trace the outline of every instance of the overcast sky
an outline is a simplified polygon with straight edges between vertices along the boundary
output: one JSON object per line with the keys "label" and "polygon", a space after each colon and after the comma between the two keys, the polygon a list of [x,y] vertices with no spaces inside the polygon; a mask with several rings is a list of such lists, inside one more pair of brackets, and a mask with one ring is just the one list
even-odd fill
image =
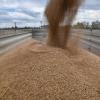
{"label": "overcast sky", "polygon": [[[17,21],[17,25],[20,26],[38,26],[40,25],[40,21],[43,20],[43,14],[44,10],[47,0],[0,0],[0,27],[11,26],[13,26],[15,21],[16,23]],[[81,7],[76,18],[75,22],[80,21],[86,21],[90,22],[96,20],[100,20],[100,0],[86,0],[84,4]]]}

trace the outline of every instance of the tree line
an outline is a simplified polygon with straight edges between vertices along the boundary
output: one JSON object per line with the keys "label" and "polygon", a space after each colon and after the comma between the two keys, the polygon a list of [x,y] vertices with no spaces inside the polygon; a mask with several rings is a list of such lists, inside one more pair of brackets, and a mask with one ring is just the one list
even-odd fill
{"label": "tree line", "polygon": [[72,26],[74,27],[72,28],[76,28],[87,29],[99,29],[100,31],[100,21],[98,19],[97,21],[93,21],[91,24],[88,22],[78,22]]}

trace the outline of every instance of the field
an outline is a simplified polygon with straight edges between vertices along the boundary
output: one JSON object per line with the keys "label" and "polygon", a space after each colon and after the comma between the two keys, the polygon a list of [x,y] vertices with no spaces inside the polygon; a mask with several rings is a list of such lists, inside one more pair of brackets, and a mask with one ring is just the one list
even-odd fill
{"label": "field", "polygon": [[28,33],[32,31],[32,29],[16,29],[18,30],[12,29],[0,29],[0,38],[7,37],[8,36],[21,34],[26,33]]}

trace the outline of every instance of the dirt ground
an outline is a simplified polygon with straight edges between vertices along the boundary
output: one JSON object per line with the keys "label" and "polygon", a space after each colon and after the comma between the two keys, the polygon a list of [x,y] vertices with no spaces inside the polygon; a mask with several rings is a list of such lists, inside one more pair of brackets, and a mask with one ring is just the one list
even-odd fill
{"label": "dirt ground", "polygon": [[70,47],[65,50],[57,48],[49,47],[34,40],[30,40],[23,44],[22,44],[15,49],[15,50],[11,51],[5,55],[1,56],[0,59],[0,100],[100,100],[100,58],[84,50],[80,49],[78,49],[78,53],[75,48]]}

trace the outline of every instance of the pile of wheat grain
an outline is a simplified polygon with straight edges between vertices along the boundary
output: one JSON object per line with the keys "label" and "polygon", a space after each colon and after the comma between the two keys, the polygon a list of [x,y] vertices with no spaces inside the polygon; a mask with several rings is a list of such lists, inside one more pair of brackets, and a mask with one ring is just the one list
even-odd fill
{"label": "pile of wheat grain", "polygon": [[72,53],[73,50],[72,50],[70,46],[69,49],[64,50],[62,49],[50,47],[41,44],[35,41],[31,40],[24,44],[20,45],[17,49],[13,50],[7,54],[1,57],[0,58],[0,100],[100,100],[100,58],[83,50],[78,50],[80,51],[76,54]]}

